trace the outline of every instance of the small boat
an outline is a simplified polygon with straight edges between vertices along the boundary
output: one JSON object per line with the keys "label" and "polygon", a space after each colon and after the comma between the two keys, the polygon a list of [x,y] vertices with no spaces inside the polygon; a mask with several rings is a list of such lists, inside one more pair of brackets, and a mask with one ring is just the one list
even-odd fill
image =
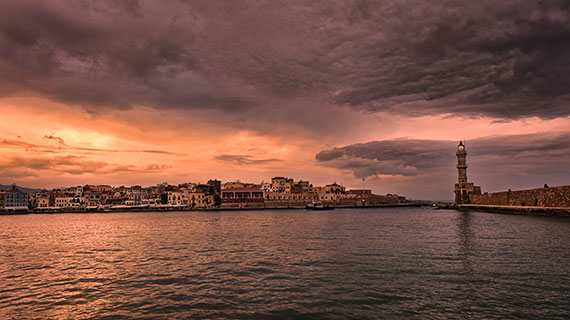
{"label": "small boat", "polygon": [[307,210],[333,210],[336,208],[329,206],[324,206],[322,203],[318,202],[314,202],[310,204],[309,204],[304,208]]}

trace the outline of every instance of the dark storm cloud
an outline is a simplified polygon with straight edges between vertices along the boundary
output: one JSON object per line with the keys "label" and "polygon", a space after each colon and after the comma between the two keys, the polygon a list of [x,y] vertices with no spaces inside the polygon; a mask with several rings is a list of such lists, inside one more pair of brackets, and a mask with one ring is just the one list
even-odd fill
{"label": "dark storm cloud", "polygon": [[[475,181],[483,186],[500,188],[508,183],[516,188],[541,181],[550,181],[550,184],[567,184],[570,179],[570,132],[554,132],[533,134],[494,136],[467,141],[468,164]],[[453,183],[455,171],[457,141],[405,139],[396,139],[356,144],[319,152],[316,156],[317,161],[324,165],[350,171],[358,178],[374,177],[380,175],[393,175],[405,177],[431,177],[432,181],[422,181],[428,184],[446,185],[442,180]]]}
{"label": "dark storm cloud", "polygon": [[83,1],[61,1],[57,4],[31,1],[8,1],[0,4],[0,72],[7,76],[2,76],[0,94],[36,94],[67,103],[80,104],[93,111],[100,107],[126,108],[135,105],[147,105],[156,107],[177,108],[191,107],[202,108],[242,109],[245,105],[240,97],[219,86],[202,72],[192,53],[193,30],[183,31],[193,26],[174,21],[178,11],[174,8],[166,14],[155,13],[152,8],[142,16],[133,13],[140,9],[138,5],[120,6],[111,1],[94,3]]}
{"label": "dark storm cloud", "polygon": [[437,5],[422,6],[421,10],[401,11],[397,22],[390,27],[399,27],[398,31],[388,33],[389,38],[380,46],[373,42],[362,45],[355,54],[361,53],[375,58],[366,59],[354,82],[338,94],[337,101],[369,111],[385,110],[406,111],[417,114],[451,113],[473,115],[484,115],[501,118],[517,118],[527,116],[550,118],[568,115],[570,111],[569,81],[570,23],[567,2],[552,1],[547,3],[506,1],[496,2],[481,1],[474,4],[451,2],[441,2]]}
{"label": "dark storm cloud", "polygon": [[239,1],[48,1],[10,0],[0,3],[0,95],[37,95],[68,103],[78,104],[92,111],[104,108],[127,108],[134,105],[184,109],[201,108],[252,114],[280,112],[270,101],[311,96],[329,102],[368,112],[387,111],[410,115],[453,114],[511,119],[531,116],[554,118],[570,115],[570,8],[567,1],[480,1],[474,2],[434,1]]}
{"label": "dark storm cloud", "polygon": [[406,176],[422,174],[429,170],[440,168],[453,163],[453,157],[449,157],[450,150],[454,148],[455,142],[451,141],[404,139],[377,141],[352,145],[319,152],[316,156],[317,161],[329,166],[352,171],[356,177],[361,178],[382,174],[389,175],[401,175]]}

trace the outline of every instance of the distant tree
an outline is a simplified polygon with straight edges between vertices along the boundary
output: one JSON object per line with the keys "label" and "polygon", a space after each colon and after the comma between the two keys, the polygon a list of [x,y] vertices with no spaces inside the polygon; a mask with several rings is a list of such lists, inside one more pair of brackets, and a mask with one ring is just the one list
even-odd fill
{"label": "distant tree", "polygon": [[544,188],[549,188],[548,184],[544,184]]}

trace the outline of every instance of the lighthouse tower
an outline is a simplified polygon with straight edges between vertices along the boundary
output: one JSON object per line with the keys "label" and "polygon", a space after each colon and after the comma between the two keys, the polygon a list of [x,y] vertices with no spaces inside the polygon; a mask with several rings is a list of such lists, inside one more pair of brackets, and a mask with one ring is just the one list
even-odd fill
{"label": "lighthouse tower", "polygon": [[465,145],[464,147],[463,142],[460,141],[459,145],[458,146],[456,154],[458,163],[457,162],[458,176],[458,183],[461,187],[461,185],[465,185],[467,182],[467,169],[468,167],[466,161],[466,156],[467,154],[465,150]]}
{"label": "lighthouse tower", "polygon": [[473,183],[469,183],[467,179],[467,168],[466,155],[467,155],[464,143],[461,140],[458,146],[456,154],[457,158],[458,181],[455,185],[455,204],[466,204],[470,203],[469,198],[469,194],[481,194],[481,190],[479,186],[475,186]]}

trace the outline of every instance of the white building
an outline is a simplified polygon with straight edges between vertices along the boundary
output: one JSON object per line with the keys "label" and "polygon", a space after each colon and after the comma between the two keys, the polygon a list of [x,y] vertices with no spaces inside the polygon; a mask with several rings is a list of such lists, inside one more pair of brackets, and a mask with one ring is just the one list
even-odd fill
{"label": "white building", "polygon": [[55,200],[55,205],[56,207],[65,208],[74,208],[83,207],[85,203],[85,198],[83,197],[56,197]]}

